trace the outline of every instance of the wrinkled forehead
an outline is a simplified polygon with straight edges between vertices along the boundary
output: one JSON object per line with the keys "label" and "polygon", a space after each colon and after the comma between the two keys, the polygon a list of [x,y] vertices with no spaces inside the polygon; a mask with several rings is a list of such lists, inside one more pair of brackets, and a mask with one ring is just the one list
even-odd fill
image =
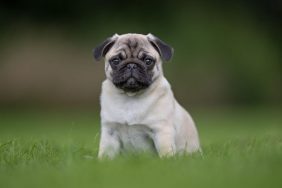
{"label": "wrinkled forehead", "polygon": [[123,36],[118,39],[114,45],[110,53],[108,54],[116,55],[114,54],[119,54],[119,53],[126,58],[133,57],[139,57],[143,55],[144,54],[148,54],[155,57],[159,54],[156,51],[147,39],[146,37],[138,36]]}

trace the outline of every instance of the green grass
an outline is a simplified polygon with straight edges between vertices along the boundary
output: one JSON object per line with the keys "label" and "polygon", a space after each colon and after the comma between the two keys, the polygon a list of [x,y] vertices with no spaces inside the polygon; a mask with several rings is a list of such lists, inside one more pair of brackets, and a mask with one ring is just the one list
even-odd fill
{"label": "green grass", "polygon": [[282,117],[279,110],[253,110],[217,111],[204,111],[197,113],[193,113],[194,118],[197,123],[204,152],[203,156],[198,155],[165,159],[159,159],[155,156],[137,156],[131,155],[121,156],[114,160],[100,162],[96,159],[99,137],[99,117],[93,113],[64,114],[24,112],[19,113],[0,113],[0,188],[19,187],[44,187],[48,188],[65,187],[95,187],[99,188],[120,187],[125,188],[164,187],[191,187],[195,188],[202,187],[255,187],[282,187]]}

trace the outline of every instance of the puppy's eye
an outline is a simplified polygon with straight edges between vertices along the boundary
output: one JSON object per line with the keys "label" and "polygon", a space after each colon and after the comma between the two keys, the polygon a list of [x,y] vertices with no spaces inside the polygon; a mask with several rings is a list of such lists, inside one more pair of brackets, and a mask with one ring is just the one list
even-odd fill
{"label": "puppy's eye", "polygon": [[148,65],[148,66],[153,64],[154,63],[154,59],[150,58],[151,57],[146,57],[144,60],[144,63],[145,61],[146,65]]}
{"label": "puppy's eye", "polygon": [[113,58],[110,62],[112,63],[110,64],[117,65],[121,62],[121,59],[117,57],[115,58]]}

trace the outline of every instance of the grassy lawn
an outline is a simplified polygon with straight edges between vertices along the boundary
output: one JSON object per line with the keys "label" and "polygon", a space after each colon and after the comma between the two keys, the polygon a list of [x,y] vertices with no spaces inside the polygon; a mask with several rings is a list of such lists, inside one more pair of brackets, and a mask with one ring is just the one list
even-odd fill
{"label": "grassy lawn", "polygon": [[155,156],[122,156],[112,161],[99,162],[96,158],[99,138],[99,119],[97,113],[68,113],[16,112],[12,113],[0,112],[0,188],[19,187],[44,187],[48,188],[65,187],[94,187],[101,188],[118,187],[127,188],[161,187],[165,188],[176,187],[221,187],[225,188],[236,187],[270,187],[282,187],[282,115],[280,110],[260,110],[252,109],[240,110],[210,110],[192,113],[198,127],[204,153],[202,157],[198,155],[165,159],[159,159]]}

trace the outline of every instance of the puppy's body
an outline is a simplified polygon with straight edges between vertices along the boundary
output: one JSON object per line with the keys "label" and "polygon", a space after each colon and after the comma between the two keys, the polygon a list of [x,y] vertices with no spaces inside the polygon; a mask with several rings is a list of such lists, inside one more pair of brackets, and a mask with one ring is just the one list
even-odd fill
{"label": "puppy's body", "polygon": [[[156,151],[162,155],[171,155],[177,152],[192,152],[199,149],[198,135],[194,124],[190,116],[178,103],[174,98],[169,84],[165,78],[161,77],[151,87],[139,96],[130,96],[116,89],[114,85],[108,80],[104,81],[102,88],[101,103],[102,135],[99,155],[102,156],[107,145],[111,145],[108,152],[108,157],[113,157],[122,149],[136,152],[151,151]],[[163,137],[158,142],[157,138],[158,131]],[[157,95],[150,95],[153,93],[157,93]]]}
{"label": "puppy's body", "polygon": [[[107,77],[102,86],[101,103],[101,121],[102,127],[99,154],[99,158],[106,157],[112,158],[122,151],[141,152],[147,152],[149,151],[156,152],[161,156],[170,156],[179,153],[190,153],[200,150],[198,135],[194,122],[188,113],[178,104],[173,95],[170,85],[163,75],[160,56],[156,49],[149,43],[147,38],[144,35],[128,34],[115,43],[113,47],[105,54],[106,62],[105,69]],[[125,68],[122,67],[114,73],[115,66],[111,66],[109,62],[112,56],[116,56],[117,52],[122,51],[127,54],[124,56],[128,58],[130,49],[123,46],[123,41],[127,41],[132,38],[139,43],[145,43],[139,49],[139,54],[142,53],[142,48],[155,59],[155,63],[154,67],[146,68],[140,64],[140,70],[136,68],[136,77],[134,77],[134,70],[130,69],[131,75],[124,79],[128,72],[122,72],[120,78],[118,73]],[[130,62],[135,64],[142,63],[137,60],[131,59]],[[138,57],[137,48],[130,52],[136,52],[135,56]],[[120,80],[122,79],[126,80],[121,83],[114,80]],[[117,74],[116,79],[114,74]]]}

